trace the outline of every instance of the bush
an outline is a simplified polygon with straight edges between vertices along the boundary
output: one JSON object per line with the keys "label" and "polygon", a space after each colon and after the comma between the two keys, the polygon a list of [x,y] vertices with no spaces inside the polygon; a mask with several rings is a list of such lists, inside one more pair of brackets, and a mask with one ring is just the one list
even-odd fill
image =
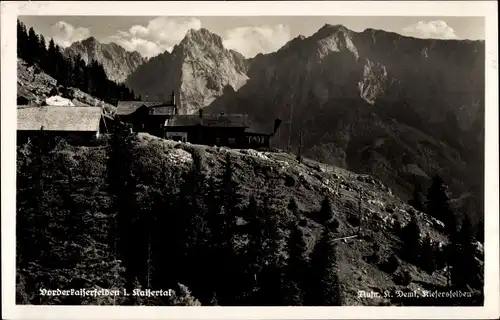
{"label": "bush", "polygon": [[394,213],[395,209],[396,208],[392,205],[387,205],[385,209],[386,212],[390,213]]}
{"label": "bush", "polygon": [[327,228],[332,231],[335,232],[336,232],[340,224],[338,220],[336,219],[332,219],[334,220],[329,223],[328,222]]}
{"label": "bush", "polygon": [[420,251],[421,230],[418,222],[415,216],[413,216],[409,224],[404,227],[400,232],[401,236],[401,240],[403,241],[403,248],[404,258],[408,261],[412,263],[418,263],[418,254]]}
{"label": "bush", "polygon": [[393,280],[395,283],[400,285],[407,286],[411,283],[412,279],[410,272],[407,270],[405,269],[393,275]]}
{"label": "bush", "polygon": [[299,226],[304,227],[306,227],[308,224],[308,222],[306,218],[300,218],[299,221]]}
{"label": "bush", "polygon": [[368,262],[375,263],[373,264],[378,264],[380,261],[380,245],[376,242],[375,241],[372,245],[372,253],[368,258]]}
{"label": "bush", "polygon": [[427,235],[424,239],[420,251],[419,258],[419,264],[423,270],[427,272],[428,274],[432,274],[437,268],[436,264],[437,248],[435,244],[433,243],[431,238]]}
{"label": "bush", "polygon": [[355,214],[350,214],[347,219],[347,222],[353,226],[356,227],[360,225],[361,223],[361,219]]}
{"label": "bush", "polygon": [[290,187],[294,187],[296,184],[295,178],[293,176],[287,175],[285,178],[285,186]]}
{"label": "bush", "polygon": [[381,269],[386,272],[390,274],[392,274],[397,271],[400,266],[401,266],[401,262],[399,258],[394,254],[393,254],[381,265]]}

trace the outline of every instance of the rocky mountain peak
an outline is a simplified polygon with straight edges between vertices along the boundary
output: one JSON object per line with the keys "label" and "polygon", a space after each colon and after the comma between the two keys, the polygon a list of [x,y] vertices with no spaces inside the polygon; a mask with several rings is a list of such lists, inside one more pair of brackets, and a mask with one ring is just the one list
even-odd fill
{"label": "rocky mountain peak", "polygon": [[67,56],[75,56],[79,55],[86,63],[95,60],[102,64],[109,79],[116,82],[121,82],[125,81],[126,77],[140,65],[144,62],[144,58],[136,51],[130,52],[113,42],[104,44],[99,42],[95,37],[92,36],[88,38],[74,43],[64,51]]}
{"label": "rocky mountain peak", "polygon": [[307,38],[305,36],[300,34],[301,35],[299,35],[286,43],[283,47],[281,47],[278,51],[284,50]]}
{"label": "rocky mountain peak", "polygon": [[191,114],[208,105],[224,93],[228,86],[237,91],[249,78],[246,74],[248,62],[240,53],[224,48],[221,37],[204,28],[196,30],[192,29],[187,32],[183,40],[172,49],[172,54],[158,59],[150,60],[128,78],[127,83],[134,91],[144,96],[157,96],[166,90],[178,92],[179,96],[179,109],[181,113]]}
{"label": "rocky mountain peak", "polygon": [[88,38],[81,41],[81,45],[82,44],[86,46],[94,46],[99,44],[98,40],[94,37],[92,36]]}
{"label": "rocky mountain peak", "polygon": [[222,38],[219,35],[215,34],[204,28],[202,28],[197,30],[193,29],[188,30],[185,37],[181,42],[180,45],[211,45],[216,47],[220,49],[224,49],[222,42]]}
{"label": "rocky mountain peak", "polygon": [[323,59],[324,57],[328,56],[330,52],[335,52],[348,51],[352,53],[357,60],[359,58],[359,54],[357,49],[353,42],[353,36],[354,32],[347,28],[342,25],[334,25],[326,24],[321,28],[316,33],[311,36],[311,40],[317,43],[318,47],[317,54],[319,59]]}

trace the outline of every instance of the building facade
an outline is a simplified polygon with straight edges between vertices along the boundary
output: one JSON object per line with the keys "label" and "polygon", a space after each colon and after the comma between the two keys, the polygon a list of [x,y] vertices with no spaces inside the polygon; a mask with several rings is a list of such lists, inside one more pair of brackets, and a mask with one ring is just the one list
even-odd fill
{"label": "building facade", "polygon": [[167,139],[198,144],[222,146],[241,149],[246,148],[258,149],[270,147],[270,140],[277,128],[276,124],[274,133],[260,133],[248,132],[249,124],[247,115],[233,114],[212,114],[204,115],[201,109],[198,115],[175,115],[166,120],[164,128],[164,133],[163,137]]}
{"label": "building facade", "polygon": [[166,139],[197,144],[224,146],[235,148],[269,148],[271,139],[282,121],[276,120],[274,133],[262,133],[248,132],[249,126],[248,116],[240,114],[204,114],[202,108],[196,115],[179,115],[174,92],[172,92],[171,101],[120,101],[117,106],[116,118],[120,121],[129,125],[133,132],[145,132]]}
{"label": "building facade", "polygon": [[106,120],[101,107],[79,107],[45,106],[41,107],[33,106],[18,106],[17,111],[17,143],[21,144],[30,140],[30,138],[42,136],[46,138],[52,138],[59,137],[78,144],[84,144],[91,143],[98,139],[102,133],[106,132]]}
{"label": "building facade", "polygon": [[134,132],[146,132],[156,136],[163,136],[165,121],[173,115],[177,114],[177,107],[174,93],[172,93],[172,99],[169,101],[119,101],[117,107],[116,118],[122,122],[129,124]]}

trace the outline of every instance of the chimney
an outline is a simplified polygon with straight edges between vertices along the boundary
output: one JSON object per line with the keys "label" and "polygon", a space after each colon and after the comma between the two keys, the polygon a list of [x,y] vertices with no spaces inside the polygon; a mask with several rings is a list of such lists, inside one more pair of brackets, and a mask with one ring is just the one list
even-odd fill
{"label": "chimney", "polygon": [[175,95],[174,91],[172,91],[171,96],[171,104],[174,106],[176,106]]}
{"label": "chimney", "polygon": [[199,108],[199,118],[202,118],[203,116],[203,109],[201,108]]}

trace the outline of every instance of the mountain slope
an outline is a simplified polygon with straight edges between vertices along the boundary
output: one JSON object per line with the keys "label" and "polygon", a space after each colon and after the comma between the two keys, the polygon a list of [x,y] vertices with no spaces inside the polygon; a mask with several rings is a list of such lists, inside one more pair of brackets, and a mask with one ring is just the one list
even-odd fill
{"label": "mountain slope", "polygon": [[17,59],[17,94],[18,100],[28,101],[36,105],[40,105],[44,103],[47,98],[54,96],[60,96],[71,100],[74,105],[79,106],[102,106],[105,112],[112,115],[116,110],[116,107],[90,95],[87,93],[73,87],[66,87],[59,84],[57,80],[48,75],[42,71],[36,66],[28,66],[26,62],[21,59]]}
{"label": "mountain slope", "polygon": [[309,38],[297,37],[275,53],[256,56],[250,63],[247,83],[236,92],[229,92],[212,104],[210,111],[247,112],[260,127],[268,125],[271,118],[278,117],[285,120],[275,141],[278,147],[297,146],[299,142],[299,132],[303,132],[305,154],[325,162],[338,164],[357,172],[371,173],[391,185],[400,196],[410,195],[414,183],[426,183],[428,177],[439,174],[445,177],[456,195],[471,191],[476,199],[478,211],[482,211],[482,168],[484,149],[484,41],[428,40],[405,37],[394,33],[369,29],[358,34],[342,26],[326,25]]}
{"label": "mountain slope", "polygon": [[100,43],[93,37],[86,38],[87,39],[73,43],[71,46],[65,49],[65,55],[76,57],[78,54],[87,64],[93,60],[95,60],[102,64],[109,79],[118,82],[124,82],[127,76],[135,70],[139,66],[146,60],[136,51],[132,52],[127,51],[122,47],[113,42],[106,44]]}
{"label": "mountain slope", "polygon": [[178,94],[178,101],[180,105],[180,112],[188,114],[195,112],[200,108],[208,105],[216,98],[221,95],[227,90],[238,90],[248,79],[245,73],[247,68],[246,61],[242,55],[234,51],[225,49],[222,44],[222,38],[204,29],[190,30],[182,41],[172,49],[172,53],[166,52],[150,59],[131,74],[127,79],[127,85],[142,96],[150,99],[165,98],[164,95],[174,91]]}
{"label": "mountain slope", "polygon": [[[338,272],[345,305],[411,304],[411,298],[399,302],[396,296],[373,298],[359,296],[360,291],[382,293],[395,289],[422,294],[424,290],[446,291],[446,280],[441,266],[430,274],[402,258],[402,242],[397,232],[408,224],[412,209],[393,194],[386,186],[369,176],[361,175],[306,159],[299,164],[291,154],[228,149],[178,143],[140,133],[127,147],[131,154],[124,158],[127,153],[123,146],[116,147],[111,140],[106,148],[73,147],[62,145],[49,154],[46,163],[55,166],[42,177],[45,190],[52,190],[47,196],[36,198],[47,211],[49,219],[37,221],[36,230],[46,231],[39,236],[50,240],[51,260],[40,254],[40,261],[34,259],[48,247],[39,248],[45,243],[39,240],[34,244],[40,251],[21,251],[20,266],[27,265],[19,274],[24,281],[25,296],[30,297],[31,283],[46,284],[47,280],[62,287],[68,286],[69,281],[84,281],[87,285],[115,283],[119,280],[119,270],[112,273],[106,268],[96,268],[95,259],[99,265],[107,259],[97,260],[101,256],[115,257],[117,248],[127,282],[161,288],[165,277],[170,277],[188,286],[203,305],[214,305],[209,292],[216,289],[207,285],[214,272],[210,267],[217,259],[210,255],[197,254],[187,260],[184,256],[186,250],[208,250],[203,243],[205,228],[213,228],[213,222],[205,206],[215,201],[201,189],[196,189],[196,203],[201,205],[199,220],[188,228],[194,229],[201,244],[196,243],[195,247],[183,247],[180,226],[188,215],[182,208],[190,201],[182,193],[193,189],[193,183],[187,174],[190,168],[197,168],[200,180],[197,185],[210,184],[224,172],[229,160],[232,167],[232,176],[241,199],[238,209],[233,208],[238,222],[234,234],[234,249],[244,262],[233,270],[235,305],[248,305],[248,294],[263,284],[251,282],[248,289],[245,270],[262,262],[246,250],[249,244],[246,240],[256,231],[249,229],[259,211],[246,211],[252,197],[279,222],[273,227],[280,229],[280,239],[268,238],[280,250],[271,257],[264,258],[269,265],[286,258],[288,250],[279,245],[293,224],[299,223],[309,256],[325,227],[316,214],[324,197],[330,200],[334,219],[339,222],[334,235],[339,238],[358,235],[337,243]],[[27,200],[26,196],[30,190],[30,165],[35,166],[37,161],[28,161],[32,156],[21,149],[18,154],[19,195],[18,210],[27,214],[17,214],[20,224],[29,226],[31,209],[36,203]],[[85,237],[98,240],[85,242],[100,249],[83,251],[79,245],[70,246],[71,242],[80,240],[73,233],[60,233],[61,228],[70,228],[72,215],[51,214],[65,211],[69,202],[93,217],[80,222],[90,224],[84,229]],[[117,193],[121,193],[120,185],[127,182],[112,180],[115,170],[126,170],[134,179],[128,185],[129,197],[136,201],[137,211],[127,206],[118,215],[118,226],[114,225],[119,206],[113,205]],[[416,217],[423,235],[427,234],[437,244],[446,245],[448,241],[440,223],[424,214],[416,212]],[[67,250],[71,253],[70,258],[79,262],[78,269],[68,268],[65,256],[60,259],[54,258]],[[399,283],[398,276],[405,269],[410,276],[409,283]],[[89,304],[94,304],[93,297],[73,297],[72,304],[80,304],[85,299],[90,299]],[[65,304],[56,297],[45,297],[42,303]],[[379,247],[379,263],[371,258],[375,242]],[[288,201],[294,197],[299,210],[287,209]],[[67,169],[72,173],[72,184],[63,184]],[[434,303],[431,299],[416,298],[416,304]],[[383,263],[395,259],[396,263],[390,271]],[[233,263],[227,255],[219,263]],[[153,305],[163,305],[163,300],[153,300]],[[270,301],[260,301],[249,305],[262,305]],[[20,242],[19,248],[29,248],[26,244]],[[124,236],[113,241],[121,231]],[[175,264],[170,263],[174,257],[178,257]],[[126,246],[120,245],[121,241],[128,241]],[[40,299],[32,299],[32,303],[39,303]],[[270,195],[272,203],[265,202]],[[60,219],[68,219],[65,225]],[[130,238],[130,229],[135,234]],[[219,289],[218,294],[226,293]],[[115,303],[110,301],[101,304]]]}

